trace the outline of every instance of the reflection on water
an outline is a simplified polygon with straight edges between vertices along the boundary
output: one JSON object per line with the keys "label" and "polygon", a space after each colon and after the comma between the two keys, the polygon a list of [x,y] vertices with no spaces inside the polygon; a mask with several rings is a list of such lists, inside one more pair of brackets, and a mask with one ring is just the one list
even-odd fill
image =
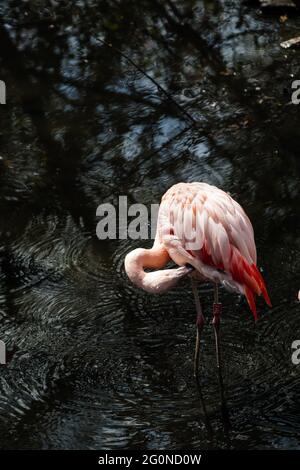
{"label": "reflection on water", "polygon": [[[0,8],[1,79],[7,83],[7,105],[1,107],[0,211],[1,216],[0,277],[0,338],[6,342],[10,355],[9,365],[0,369],[0,427],[2,448],[216,448],[297,448],[300,432],[299,385],[300,369],[291,363],[291,345],[300,330],[299,307],[295,298],[300,284],[299,265],[299,165],[298,150],[299,116],[297,107],[289,105],[291,80],[298,73],[299,51],[281,51],[279,42],[296,34],[299,17],[281,25],[276,16],[262,16],[253,6],[222,0],[215,2],[185,0],[125,2],[100,1],[43,3],[44,8],[35,8],[33,3],[5,0]],[[275,307],[270,311],[260,303],[261,318],[256,327],[244,302],[223,291],[224,315],[222,328],[227,392],[232,424],[229,440],[224,436],[220,415],[213,338],[210,326],[206,326],[203,342],[202,384],[215,435],[207,435],[192,375],[195,312],[189,283],[182,283],[177,290],[157,298],[138,291],[126,279],[122,265],[125,254],[140,241],[98,241],[95,235],[97,205],[103,202],[117,203],[119,195],[129,195],[130,202],[157,203],[168,186],[182,180],[213,182],[231,193],[247,210],[255,228],[259,256]],[[150,75],[198,121],[196,126],[162,94],[150,80],[116,51],[98,42],[97,36],[113,44]],[[206,315],[211,316],[212,288],[205,285],[200,288]]]}

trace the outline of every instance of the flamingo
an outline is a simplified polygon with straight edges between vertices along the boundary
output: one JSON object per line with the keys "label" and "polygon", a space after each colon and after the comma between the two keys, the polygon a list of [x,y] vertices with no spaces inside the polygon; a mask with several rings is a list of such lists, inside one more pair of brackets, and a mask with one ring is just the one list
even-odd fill
{"label": "flamingo", "polygon": [[[199,355],[201,335],[205,322],[197,287],[197,281],[214,283],[214,298],[212,322],[215,336],[216,358],[221,393],[222,411],[225,407],[225,402],[221,369],[221,358],[219,334],[220,327],[221,305],[218,294],[218,287],[220,283],[225,289],[245,296],[256,322],[257,319],[255,297],[262,295],[267,304],[271,307],[270,299],[262,276],[257,267],[257,256],[253,229],[250,221],[243,209],[229,194],[214,186],[201,182],[179,183],[171,187],[163,196],[159,207],[156,234],[153,247],[149,249],[138,248],[128,253],[125,259],[125,270],[130,280],[138,287],[150,293],[157,294],[165,292],[176,286],[179,280],[187,276],[191,278],[196,310],[196,342],[194,360],[194,375],[199,386]],[[172,269],[162,269],[171,260],[179,266]],[[157,269],[147,273],[144,268]]]}

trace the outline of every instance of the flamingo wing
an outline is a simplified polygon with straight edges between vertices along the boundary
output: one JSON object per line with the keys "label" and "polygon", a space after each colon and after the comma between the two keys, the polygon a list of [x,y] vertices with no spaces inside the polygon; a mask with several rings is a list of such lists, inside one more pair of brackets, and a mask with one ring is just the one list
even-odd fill
{"label": "flamingo wing", "polygon": [[240,205],[222,190],[204,183],[195,183],[185,184],[181,183],[172,187],[163,197],[160,211],[159,226],[162,241],[168,250],[172,259],[191,263],[198,260],[202,265],[214,269],[210,271],[221,280],[223,272],[229,280],[237,285],[239,290],[246,296],[250,308],[256,320],[257,317],[255,302],[255,295],[262,295],[269,306],[271,305],[264,281],[256,265],[256,251],[253,228],[249,219]]}

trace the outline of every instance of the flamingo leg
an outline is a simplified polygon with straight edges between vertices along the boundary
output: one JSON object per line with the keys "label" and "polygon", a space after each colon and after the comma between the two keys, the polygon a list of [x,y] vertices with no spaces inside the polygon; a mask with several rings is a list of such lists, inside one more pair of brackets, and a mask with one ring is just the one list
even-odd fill
{"label": "flamingo leg", "polygon": [[197,288],[196,281],[192,278],[191,280],[193,293],[194,295],[197,315],[196,318],[196,340],[194,358],[194,376],[197,382],[199,379],[199,370],[200,348],[200,341],[202,333],[203,328],[205,323],[205,318],[204,318],[201,305]]}
{"label": "flamingo leg", "polygon": [[197,314],[196,319],[196,340],[194,358],[194,375],[199,396],[204,415],[204,420],[206,428],[210,437],[212,434],[212,430],[206,407],[203,396],[199,378],[199,371],[200,349],[200,341],[202,332],[205,322],[205,318],[204,318],[200,301],[196,281],[191,277],[192,288],[195,300],[196,310]]}
{"label": "flamingo leg", "polygon": [[229,428],[229,420],[227,406],[225,398],[222,370],[221,364],[222,360],[221,356],[220,337],[220,318],[222,310],[222,305],[219,301],[218,285],[214,283],[214,293],[213,314],[213,318],[212,322],[214,331],[215,343],[216,355],[216,359],[218,374],[220,390],[221,400],[221,405],[223,421],[225,428]]}

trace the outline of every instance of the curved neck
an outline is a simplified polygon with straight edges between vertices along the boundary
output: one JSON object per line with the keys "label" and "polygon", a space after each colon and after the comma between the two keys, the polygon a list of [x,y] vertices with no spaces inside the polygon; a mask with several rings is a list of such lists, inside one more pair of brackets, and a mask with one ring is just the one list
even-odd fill
{"label": "curved neck", "polygon": [[191,268],[183,267],[178,268],[161,270],[150,272],[145,272],[145,268],[159,269],[165,266],[170,259],[169,254],[163,246],[155,243],[152,249],[145,249],[139,248],[129,253],[125,259],[125,269],[128,276],[135,285],[150,293],[159,293],[164,292],[170,289],[184,276],[191,272]]}
{"label": "curved neck", "polygon": [[125,259],[125,269],[128,276],[132,282],[142,288],[141,284],[147,274],[144,270],[148,268],[153,269],[158,269],[164,267],[170,259],[168,253],[162,245],[154,245],[151,249],[147,249],[139,248],[134,250],[127,255]]}

